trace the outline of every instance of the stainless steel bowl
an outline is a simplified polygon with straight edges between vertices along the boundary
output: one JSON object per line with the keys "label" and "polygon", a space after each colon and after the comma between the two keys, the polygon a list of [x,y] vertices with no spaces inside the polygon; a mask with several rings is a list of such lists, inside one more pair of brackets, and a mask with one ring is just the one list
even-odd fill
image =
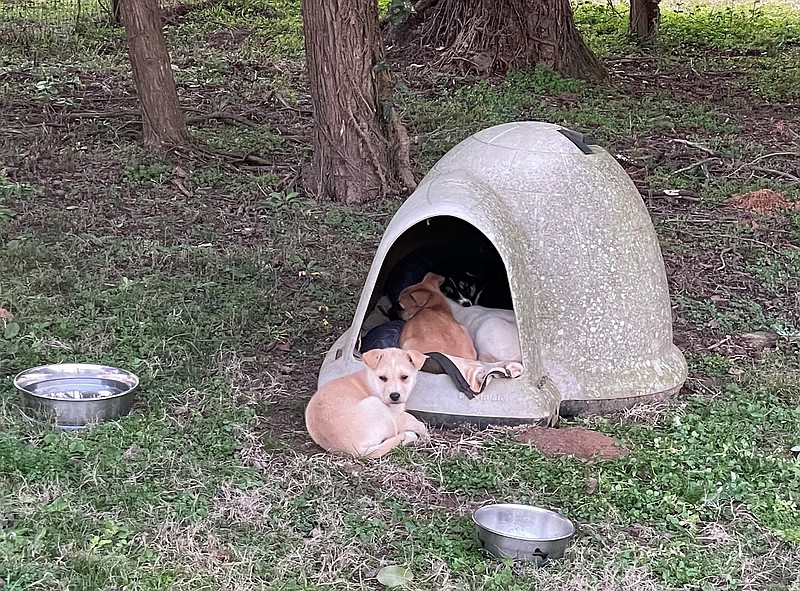
{"label": "stainless steel bowl", "polygon": [[473,513],[473,520],[476,525],[476,537],[479,545],[497,559],[502,560],[509,558],[522,561],[532,561],[539,565],[546,559],[562,558],[566,548],[575,530],[573,523],[556,512],[533,506],[517,504],[493,504],[481,507]]}
{"label": "stainless steel bowl", "polygon": [[131,372],[108,366],[77,363],[67,363],[40,366],[23,371],[14,378],[14,386],[19,390],[23,409],[27,417],[35,421],[51,422],[62,428],[78,428],[123,416],[129,412],[133,404],[134,392],[139,383],[138,377]]}

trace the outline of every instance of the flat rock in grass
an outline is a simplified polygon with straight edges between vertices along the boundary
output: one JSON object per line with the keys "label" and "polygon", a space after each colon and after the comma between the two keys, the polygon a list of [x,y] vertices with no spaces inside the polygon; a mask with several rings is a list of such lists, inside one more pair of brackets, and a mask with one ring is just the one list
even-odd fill
{"label": "flat rock in grass", "polygon": [[747,345],[757,351],[762,351],[766,349],[770,349],[776,346],[779,337],[776,333],[769,331],[757,331],[753,332],[740,334],[739,338]]}
{"label": "flat rock in grass", "polygon": [[529,427],[518,433],[517,438],[520,442],[535,446],[545,454],[551,456],[573,455],[582,459],[601,460],[609,460],[627,456],[630,452],[623,447],[613,438],[598,432],[578,427],[562,428]]}

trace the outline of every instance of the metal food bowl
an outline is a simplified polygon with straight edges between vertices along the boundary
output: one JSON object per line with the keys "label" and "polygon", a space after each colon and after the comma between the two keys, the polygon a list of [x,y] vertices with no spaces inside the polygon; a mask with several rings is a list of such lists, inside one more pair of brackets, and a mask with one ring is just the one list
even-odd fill
{"label": "metal food bowl", "polygon": [[481,507],[474,512],[472,517],[476,525],[476,537],[480,547],[499,560],[511,559],[522,561],[532,561],[539,565],[546,559],[555,559],[563,557],[566,548],[575,531],[573,523],[556,512],[533,506],[517,504],[494,504]]}
{"label": "metal food bowl", "polygon": [[134,392],[139,383],[139,378],[131,372],[108,366],[78,363],[67,363],[40,366],[23,371],[14,378],[14,385],[20,392],[22,406],[26,416],[33,421],[53,423],[58,427],[67,429],[78,428],[108,420],[116,419],[129,413],[133,404]]}

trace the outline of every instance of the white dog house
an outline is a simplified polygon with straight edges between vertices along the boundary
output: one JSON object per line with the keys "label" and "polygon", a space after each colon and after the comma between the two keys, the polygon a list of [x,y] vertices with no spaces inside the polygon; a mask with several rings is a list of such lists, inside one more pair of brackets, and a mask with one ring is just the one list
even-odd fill
{"label": "white dog house", "polygon": [[525,373],[517,379],[494,379],[483,393],[470,400],[458,391],[446,374],[421,373],[406,409],[435,424],[549,422],[560,413],[601,412],[657,397],[666,397],[680,389],[686,377],[686,362],[673,343],[671,309],[664,266],[655,231],[639,193],[630,178],[610,154],[579,135],[553,124],[519,121],[483,130],[460,143],[437,163],[392,219],[375,255],[352,325],[326,355],[319,376],[319,385],[364,367],[357,355],[360,339],[378,315],[376,304],[385,295],[387,275],[403,256],[420,248],[461,241],[465,245],[484,236],[495,248],[497,270],[506,274],[519,327]]}

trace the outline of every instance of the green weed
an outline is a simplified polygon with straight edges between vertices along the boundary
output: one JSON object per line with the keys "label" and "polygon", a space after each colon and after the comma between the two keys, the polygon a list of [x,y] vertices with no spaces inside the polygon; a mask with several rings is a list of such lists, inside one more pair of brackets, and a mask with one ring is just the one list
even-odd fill
{"label": "green weed", "polygon": [[125,184],[132,186],[145,186],[160,185],[164,183],[172,173],[172,168],[169,164],[159,161],[149,161],[140,163],[126,165],[122,172],[122,179]]}
{"label": "green weed", "polygon": [[225,125],[210,125],[193,129],[193,135],[211,147],[231,152],[252,153],[261,156],[268,156],[277,152],[283,147],[284,141],[280,136],[272,133],[267,129],[262,127],[246,128],[238,128]]}

